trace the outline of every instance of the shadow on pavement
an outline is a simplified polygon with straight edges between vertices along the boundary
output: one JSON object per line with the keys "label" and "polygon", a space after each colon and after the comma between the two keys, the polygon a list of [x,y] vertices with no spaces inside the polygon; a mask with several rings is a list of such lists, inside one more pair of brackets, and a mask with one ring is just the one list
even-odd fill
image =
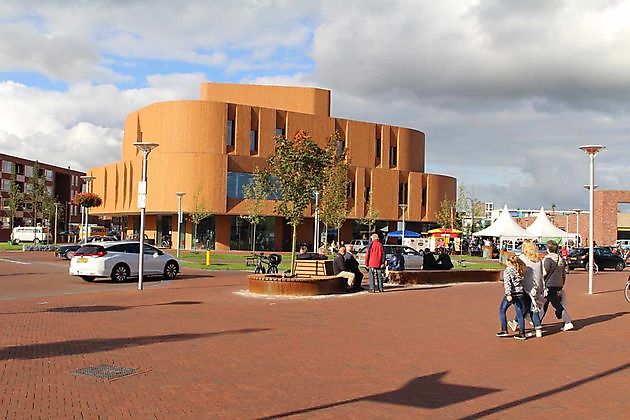
{"label": "shadow on pavement", "polygon": [[[608,314],[598,315],[586,318],[574,320],[572,321],[574,325],[574,332],[588,326],[599,323],[606,322],[611,320],[625,315],[630,314],[630,312],[626,311],[624,312],[617,312],[613,314]],[[543,321],[544,335],[546,336],[553,335],[563,331],[559,329],[563,324],[562,322],[558,323],[551,323],[545,324]],[[547,327],[554,327],[556,326],[558,327],[551,330],[547,330]],[[552,308],[549,312],[553,312]]]}
{"label": "shadow on pavement", "polygon": [[6,347],[0,351],[0,360],[27,360],[52,357],[94,353],[114,350],[116,349],[149,345],[170,342],[189,340],[224,335],[243,334],[261,332],[271,330],[268,328],[251,328],[245,329],[221,331],[206,333],[194,334],[190,333],[132,337],[76,340],[72,340],[59,342],[34,344]]}
{"label": "shadow on pavement", "polygon": [[46,312],[69,313],[101,312],[116,311],[145,307],[157,306],[174,305],[196,305],[204,303],[200,301],[175,301],[173,302],[143,305],[125,306],[104,305],[86,306],[60,307],[47,309]]}
{"label": "shadow on pavement", "polygon": [[474,413],[463,419],[470,420],[492,415],[509,409],[517,406],[548,397],[555,394],[561,393],[585,384],[602,378],[622,371],[626,369],[630,368],[630,363],[625,364],[617,367],[585,378],[565,385],[548,391],[543,392],[527,397]]}
{"label": "shadow on pavement", "polygon": [[[408,286],[404,285],[397,285],[395,286],[389,286],[385,288],[385,293],[395,292],[410,291],[417,291],[437,289],[452,287],[449,285],[412,285]],[[416,286],[422,286],[420,287],[414,287]]]}
{"label": "shadow on pavement", "polygon": [[299,415],[343,405],[363,401],[370,401],[421,408],[435,409],[458,403],[499,391],[498,389],[443,383],[442,379],[448,372],[441,372],[413,379],[400,388],[394,391],[382,393],[306,408],[265,417],[262,419],[271,419]]}

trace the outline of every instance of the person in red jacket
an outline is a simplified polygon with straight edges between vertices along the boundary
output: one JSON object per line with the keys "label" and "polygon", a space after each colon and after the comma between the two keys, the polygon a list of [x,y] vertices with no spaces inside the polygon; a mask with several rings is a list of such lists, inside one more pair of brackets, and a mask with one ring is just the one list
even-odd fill
{"label": "person in red jacket", "polygon": [[379,292],[383,292],[383,270],[385,266],[385,254],[383,246],[380,242],[378,234],[374,233],[371,237],[372,241],[368,247],[366,254],[365,261],[366,266],[369,272],[369,293]]}

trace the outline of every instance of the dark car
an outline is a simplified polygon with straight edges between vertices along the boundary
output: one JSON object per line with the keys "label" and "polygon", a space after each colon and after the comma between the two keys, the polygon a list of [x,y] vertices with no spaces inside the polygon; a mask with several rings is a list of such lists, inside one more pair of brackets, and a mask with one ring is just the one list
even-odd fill
{"label": "dark car", "polygon": [[[609,247],[594,247],[594,271],[610,268],[621,272],[625,267],[625,260],[620,256],[613,253]],[[570,251],[567,259],[568,263],[567,266],[568,270],[572,270],[578,268],[588,269],[589,248],[585,247],[578,248],[575,248]]]}
{"label": "dark car", "polygon": [[55,251],[55,255],[59,258],[63,259],[70,260],[77,250],[82,246],[87,243],[98,242],[106,242],[117,241],[116,237],[110,236],[89,236],[87,240],[82,240],[76,244],[65,245],[61,246]]}

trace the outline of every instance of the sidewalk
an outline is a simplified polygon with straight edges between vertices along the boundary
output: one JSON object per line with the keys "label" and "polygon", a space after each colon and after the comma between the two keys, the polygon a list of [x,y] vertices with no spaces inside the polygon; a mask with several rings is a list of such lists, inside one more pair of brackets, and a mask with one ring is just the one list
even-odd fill
{"label": "sidewalk", "polygon": [[[628,418],[627,394],[630,381],[630,309],[621,292],[628,273],[603,272],[595,277],[596,295],[586,295],[586,274],[573,272],[568,278],[569,310],[577,329],[563,333],[550,313],[543,339],[518,340],[496,338],[501,284],[468,284],[410,289],[392,289],[382,294],[363,294],[311,299],[277,299],[253,298],[234,293],[247,288],[244,272],[206,272],[187,270],[188,278],[141,292],[130,289],[0,302],[0,319],[4,327],[0,342],[0,418],[249,418],[293,416],[304,418],[503,418],[516,415],[534,418]],[[113,380],[75,375],[74,371],[103,364],[136,369],[132,375]]]}

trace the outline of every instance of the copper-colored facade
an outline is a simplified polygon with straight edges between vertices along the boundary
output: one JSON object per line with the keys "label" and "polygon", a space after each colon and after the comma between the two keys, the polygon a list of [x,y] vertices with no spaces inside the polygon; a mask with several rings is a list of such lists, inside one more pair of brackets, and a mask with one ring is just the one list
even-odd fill
{"label": "copper-colored facade", "polygon": [[[92,182],[93,191],[102,196],[104,204],[91,212],[103,216],[137,215],[137,183],[141,179],[142,156],[132,144],[138,140],[160,144],[149,156],[146,230],[149,237],[154,239],[160,223],[164,229],[164,220],[158,222],[158,215],[177,215],[177,199],[175,192],[186,192],[183,202],[183,213],[190,213],[194,206],[194,196],[200,197],[207,211],[214,215],[214,237],[216,249],[230,249],[230,234],[239,223],[235,217],[247,213],[247,202],[228,191],[228,174],[246,174],[263,165],[274,148],[273,138],[277,134],[292,136],[300,129],[308,131],[320,146],[324,145],[333,132],[338,131],[344,140],[352,167],[351,181],[354,187],[349,200],[349,220],[342,229],[342,239],[349,241],[352,237],[351,220],[365,217],[367,188],[371,188],[375,207],[379,213],[379,219],[391,222],[401,220],[402,212],[399,206],[399,196],[409,204],[404,219],[409,223],[434,221],[441,202],[445,197],[454,201],[456,194],[456,180],[452,177],[425,173],[425,134],[417,130],[381,124],[330,117],[330,91],[312,88],[205,83],[201,86],[201,100],[172,101],[152,104],[128,115],[125,124],[121,162],[91,169],[87,172],[97,178]],[[308,208],[304,224],[298,230],[299,240],[312,243],[312,209]],[[275,217],[275,248],[280,250],[287,239],[283,219]],[[186,223],[186,245],[190,245],[191,225]],[[177,232],[176,216],[171,218],[171,232]],[[268,202],[267,215],[273,217],[273,202]],[[134,224],[128,220],[126,228],[131,231]],[[232,125],[232,137],[227,125]]]}

